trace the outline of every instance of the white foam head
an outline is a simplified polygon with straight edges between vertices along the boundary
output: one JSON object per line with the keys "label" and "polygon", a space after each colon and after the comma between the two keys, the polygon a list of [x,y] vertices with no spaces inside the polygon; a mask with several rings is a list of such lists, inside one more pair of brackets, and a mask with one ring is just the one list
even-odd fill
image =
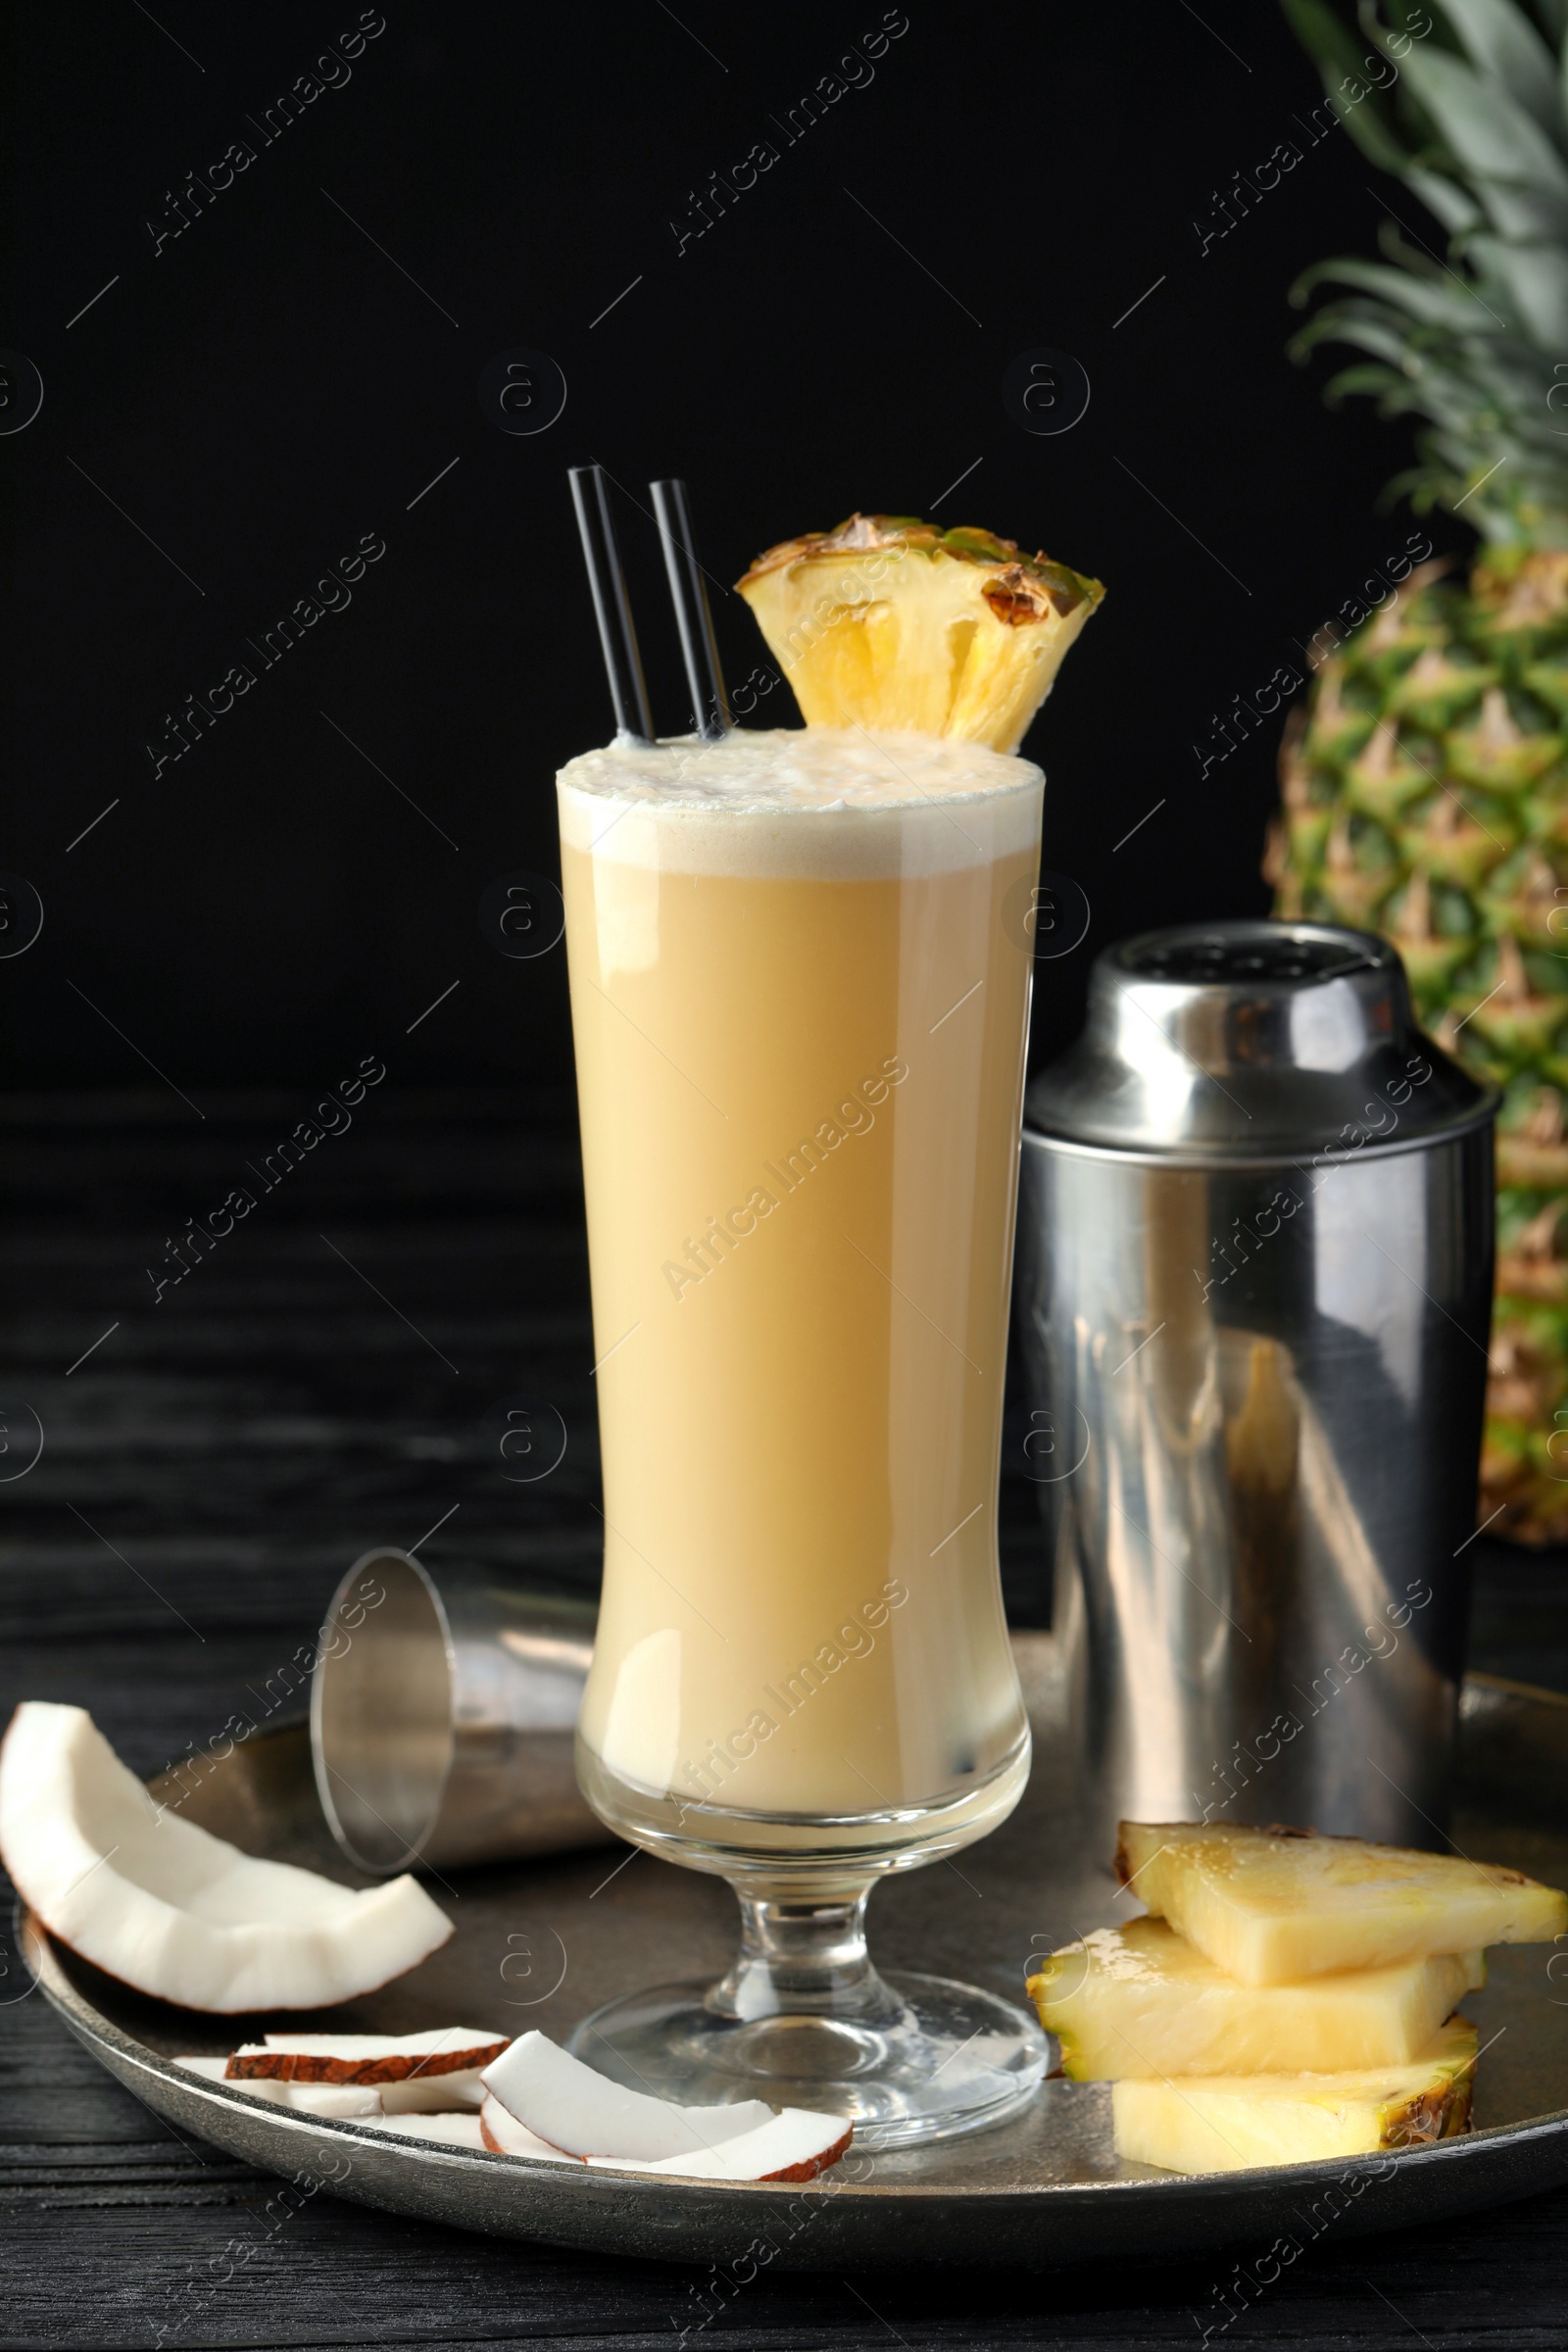
{"label": "white foam head", "polygon": [[849,728],[736,732],[716,744],[683,738],[652,746],[616,745],[573,759],[558,776],[562,842],[607,862],[650,869],[759,877],[895,878],[983,864],[1032,849],[1038,840],[1044,776],[1031,762],[959,739]]}

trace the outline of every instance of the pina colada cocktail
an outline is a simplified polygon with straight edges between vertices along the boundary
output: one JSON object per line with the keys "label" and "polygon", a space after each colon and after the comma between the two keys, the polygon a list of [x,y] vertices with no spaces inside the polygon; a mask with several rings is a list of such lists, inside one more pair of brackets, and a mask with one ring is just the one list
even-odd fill
{"label": "pina colada cocktail", "polygon": [[607,1532],[599,1644],[579,1729],[591,1800],[625,1835],[711,1848],[711,1868],[837,1889],[918,1852],[982,1835],[1015,1801],[1027,1764],[1026,1733],[999,1596],[995,1519],[1018,1123],[1031,968],[1021,909],[1037,872],[1042,777],[1026,764],[958,741],[818,731],[591,755],[564,771],[562,829],[591,1253]]}
{"label": "pina colada cocktail", "polygon": [[1012,672],[1054,667],[1026,637],[1035,590],[1004,582],[1021,616],[998,620],[951,571],[980,569],[995,590],[1004,566],[955,552],[891,582],[887,548],[838,534],[826,620],[808,617],[792,674],[807,713],[847,607],[842,568],[884,558],[862,586],[860,664],[840,724],[660,744],[621,744],[571,761],[559,778],[563,863],[583,1148],[604,1478],[605,1580],[596,1653],[579,1723],[579,1779],[595,1810],[624,1837],[735,1884],[744,1918],[741,1959],[719,1986],[640,1994],[586,2022],[577,2046],[597,2066],[694,2104],[750,2094],[849,2115],[874,2143],[932,2136],[1008,2111],[1039,2079],[1044,2045],[1008,2004],[935,1979],[882,1980],[864,1952],[862,1907],[876,1878],[957,1851],[1010,1812],[1028,1776],[1029,1739],[1002,1609],[995,1519],[1043,782],[1039,769],[967,732],[939,732],[925,704],[879,725],[874,670],[890,650],[886,616],[923,583],[955,605],[925,636],[959,672],[1011,637],[1011,741],[1034,706]]}

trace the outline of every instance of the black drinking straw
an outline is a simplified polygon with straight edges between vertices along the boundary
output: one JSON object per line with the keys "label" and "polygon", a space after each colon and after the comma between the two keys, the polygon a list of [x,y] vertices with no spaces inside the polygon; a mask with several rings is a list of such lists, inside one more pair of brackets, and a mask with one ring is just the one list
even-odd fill
{"label": "black drinking straw", "polygon": [[612,523],[605,475],[598,465],[567,469],[616,723],[616,740],[625,743],[653,743],[654,727],[620,557]]}
{"label": "black drinking straw", "polygon": [[696,558],[686,484],[680,479],[665,479],[650,484],[679,634],[697,732],[704,741],[721,741],[730,730],[731,721],[702,570]]}

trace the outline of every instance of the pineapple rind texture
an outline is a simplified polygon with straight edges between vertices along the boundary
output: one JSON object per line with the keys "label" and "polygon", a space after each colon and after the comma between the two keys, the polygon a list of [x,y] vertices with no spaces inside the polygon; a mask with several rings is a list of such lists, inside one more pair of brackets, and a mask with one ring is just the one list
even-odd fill
{"label": "pineapple rind texture", "polygon": [[1549,1941],[1568,1931],[1568,1896],[1511,1870],[1465,1859],[1284,1829],[1254,1830],[1222,1823],[1152,1825],[1122,1822],[1116,1862],[1117,1874],[1152,1914],[1162,1917],[1220,1969],[1246,1985],[1283,1985],[1334,1972],[1387,1967],[1401,1959],[1471,1951],[1498,1941]]}
{"label": "pineapple rind texture", "polygon": [[1478,2037],[1475,2028],[1458,2016],[1446,2025],[1420,2059],[1405,2067],[1182,2081],[1179,2084],[1149,2079],[1125,2079],[1112,2085],[1115,2153],[1129,2160],[1186,2173],[1223,2172],[1374,2154],[1455,2135],[1468,2129]]}
{"label": "pineapple rind texture", "polygon": [[1065,653],[1103,595],[1101,584],[978,529],[942,531],[912,518],[854,515],[834,532],[802,537],[766,551],[738,584],[794,691],[807,725],[907,731],[960,737],[1012,753],[1050,690]]}
{"label": "pineapple rind texture", "polygon": [[1539,554],[1480,566],[1469,590],[1418,574],[1399,605],[1361,627],[1322,665],[1304,716],[1289,729],[1281,755],[1282,809],[1264,869],[1276,888],[1276,912],[1381,930],[1401,952],[1421,1024],[1477,1078],[1499,1089],[1496,1291],[1480,1513],[1501,1531],[1537,1543],[1568,1540],[1568,556]]}
{"label": "pineapple rind texture", "polygon": [[1264,2075],[1408,2064],[1426,2050],[1440,2027],[1478,1980],[1480,1955],[1443,1955],[1276,1986],[1250,1987],[1235,1983],[1162,1920],[1149,1918],[1097,1932],[1049,1958],[1027,1985],[1044,2027],[1058,2037],[1064,2074],[1076,2082],[1140,2077]]}

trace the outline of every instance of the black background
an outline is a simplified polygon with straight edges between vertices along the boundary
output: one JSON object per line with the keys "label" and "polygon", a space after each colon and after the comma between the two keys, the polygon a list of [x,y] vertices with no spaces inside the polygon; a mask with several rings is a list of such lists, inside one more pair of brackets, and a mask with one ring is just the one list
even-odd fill
{"label": "black background", "polygon": [[[684,724],[680,674],[645,496],[650,475],[687,474],[709,570],[729,582],[760,547],[864,508],[984,523],[1100,575],[1110,590],[1027,745],[1050,772],[1046,867],[1077,878],[1093,906],[1085,947],[1042,973],[1035,1060],[1072,1035],[1093,951],[1138,925],[1256,910],[1279,721],[1199,778],[1211,712],[1267,678],[1410,530],[1375,501],[1408,454],[1401,431],[1320,403],[1328,365],[1291,366],[1289,285],[1315,258],[1372,248],[1387,199],[1431,240],[1433,225],[1336,130],[1308,145],[1318,79],[1273,9],[1232,1],[981,11],[909,0],[906,32],[793,145],[776,122],[884,18],[876,4],[732,11],[703,0],[561,10],[388,0],[384,31],[270,145],[251,122],[360,17],[354,5],[205,8],[32,7],[8,19],[6,152],[13,182],[0,338],[42,370],[43,411],[0,448],[15,561],[3,866],[41,892],[43,936],[2,970],[13,1087],[153,1085],[147,1061],[191,1097],[245,1084],[317,1086],[379,1054],[395,1086],[569,1080],[564,955],[510,962],[484,941],[477,905],[499,873],[557,870],[551,775],[563,759],[608,735],[608,709],[566,493],[565,466],[594,457],[613,473],[659,722]],[[367,531],[387,554],[182,760],[151,772],[163,715],[208,688]],[[1084,420],[1056,438],[1021,431],[1001,400],[1007,364],[1039,345],[1075,354],[1093,384]],[[532,438],[503,434],[476,396],[485,363],[518,345],[553,355],[569,384],[564,416]],[[1251,215],[1200,251],[1218,191],[1288,139],[1308,152]],[[691,195],[764,138],[780,160],[681,252],[670,220],[696,226]],[[238,139],[257,160],[155,254],[170,196]],[[739,599],[714,595],[732,681],[765,658]],[[782,687],[757,718],[795,718]]]}

